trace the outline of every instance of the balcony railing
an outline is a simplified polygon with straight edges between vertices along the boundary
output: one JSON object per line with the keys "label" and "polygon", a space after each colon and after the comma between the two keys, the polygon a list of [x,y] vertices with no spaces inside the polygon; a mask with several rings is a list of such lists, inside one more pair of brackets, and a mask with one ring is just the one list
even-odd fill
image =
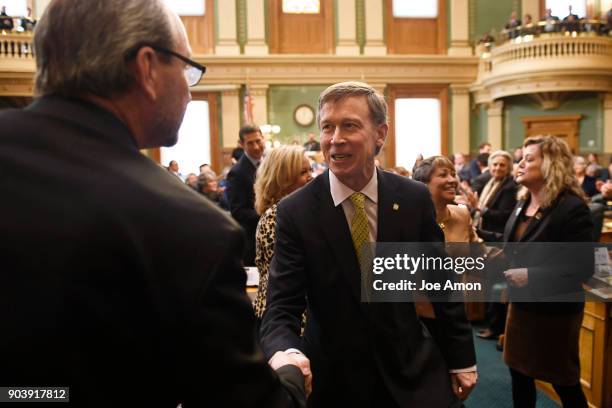
{"label": "balcony railing", "polygon": [[612,29],[612,24],[606,20],[590,19],[582,19],[574,21],[562,21],[550,19],[551,20],[537,22],[515,27],[510,29],[505,29],[501,31],[498,40],[498,44],[511,40],[527,36],[537,36],[551,34],[557,34],[561,33],[568,36],[575,36],[581,33],[593,35],[601,35],[605,36],[609,35]]}
{"label": "balcony railing", "polygon": [[580,31],[566,31],[548,32],[536,30],[527,35],[524,27],[516,27],[517,36],[506,40],[498,44],[486,43],[477,45],[477,52],[480,57],[478,79],[472,87],[478,100],[487,101],[507,96],[538,92],[552,92],[581,91],[612,92],[612,36],[609,31],[602,29],[602,25],[596,26],[593,20],[582,20]]}
{"label": "balcony railing", "polygon": [[31,32],[24,32],[20,33],[15,31],[0,31],[0,57],[3,61],[14,59],[20,60],[25,59],[33,59],[34,55],[32,41],[33,37]]}

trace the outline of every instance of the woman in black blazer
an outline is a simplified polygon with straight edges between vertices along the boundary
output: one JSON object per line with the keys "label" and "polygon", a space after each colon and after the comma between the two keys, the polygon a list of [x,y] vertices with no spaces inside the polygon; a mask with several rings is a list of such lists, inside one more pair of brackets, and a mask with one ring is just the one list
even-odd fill
{"label": "woman in black blazer", "polygon": [[[503,272],[510,288],[510,303],[506,328],[504,360],[510,368],[514,406],[522,408],[536,407],[535,378],[551,383],[560,397],[564,407],[587,408],[587,403],[580,384],[580,370],[578,340],[583,316],[582,283],[592,275],[594,270],[592,248],[574,243],[592,241],[593,226],[584,194],[573,173],[571,152],[565,142],[553,136],[538,136],[526,139],[524,146],[524,157],[519,164],[516,181],[523,186],[518,195],[519,200],[505,228],[504,237],[505,242],[530,243],[519,248],[506,243],[505,252],[509,257],[509,269]],[[557,299],[567,293],[578,294],[574,302],[543,302],[544,299]],[[545,246],[537,242],[550,243]],[[573,242],[568,245],[562,242]]]}

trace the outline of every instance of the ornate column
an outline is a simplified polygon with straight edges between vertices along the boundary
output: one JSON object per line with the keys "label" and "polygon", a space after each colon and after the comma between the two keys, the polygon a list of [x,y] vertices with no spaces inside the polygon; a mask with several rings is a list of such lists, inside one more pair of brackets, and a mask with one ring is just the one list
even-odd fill
{"label": "ornate column", "polygon": [[488,131],[487,140],[492,146],[492,151],[494,151],[502,148],[503,134],[503,100],[498,100],[490,103],[487,109],[487,127]]}
{"label": "ornate column", "polygon": [[233,89],[223,90],[221,96],[222,130],[221,128],[222,138],[222,146],[225,148],[232,148],[236,147],[239,136],[241,103],[239,95],[239,86],[235,85]]}
{"label": "ornate column", "polygon": [[606,93],[603,100],[604,116],[603,120],[604,136],[604,144],[603,148],[604,152],[608,153],[612,153],[612,93]]}
{"label": "ornate column", "polygon": [[236,2],[232,0],[230,1],[217,1],[218,13],[218,17],[217,21],[219,22],[218,33],[218,42],[215,47],[215,54],[224,56],[235,55],[240,55],[240,47],[237,41],[236,12]]}
{"label": "ornate column", "polygon": [[470,98],[468,86],[462,85],[451,85],[452,109],[451,115],[452,127],[452,153],[458,153],[469,154],[470,150]]}
{"label": "ornate column", "polygon": [[387,55],[387,49],[384,40],[383,7],[383,0],[365,0],[365,22],[366,40],[364,50],[364,55],[373,56]]}
{"label": "ornate column", "polygon": [[450,14],[451,18],[450,25],[451,36],[450,47],[448,50],[448,55],[455,56],[472,56],[472,48],[469,43],[469,0],[453,0],[449,2],[450,4]]}
{"label": "ornate column", "polygon": [[246,0],[247,12],[247,42],[244,49],[245,55],[268,55],[269,51],[268,46],[265,41],[265,19],[264,0]]}
{"label": "ornate column", "polygon": [[342,14],[337,18],[338,28],[338,43],[336,47],[336,55],[359,55],[360,51],[356,36],[357,35],[356,26],[356,0],[338,0],[338,4],[337,8]]}
{"label": "ornate column", "polygon": [[256,125],[260,125],[268,123],[267,100],[267,91],[270,85],[264,84],[257,84],[249,86],[249,91],[252,98],[253,108],[253,119]]}

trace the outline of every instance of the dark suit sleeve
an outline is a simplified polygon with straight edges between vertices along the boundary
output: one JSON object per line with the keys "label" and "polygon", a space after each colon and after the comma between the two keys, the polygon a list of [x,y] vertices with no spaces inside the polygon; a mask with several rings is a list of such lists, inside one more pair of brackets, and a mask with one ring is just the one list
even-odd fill
{"label": "dark suit sleeve", "polygon": [[483,220],[485,220],[489,223],[502,228],[505,224],[510,216],[516,204],[516,187],[500,190],[501,195],[499,199],[495,204],[494,208],[487,208],[485,212],[482,214]]}
{"label": "dark suit sleeve", "polygon": [[174,336],[178,342],[180,367],[184,368],[177,375],[180,384],[186,384],[184,408],[205,406],[258,407],[305,407],[304,381],[300,370],[293,366],[284,366],[276,373],[269,367],[257,345],[254,334],[255,321],[253,311],[245,291],[246,277],[237,255],[242,249],[242,237],[237,227],[217,238],[226,242],[224,253],[211,255],[214,261],[193,305],[187,304],[184,324],[180,326]]}
{"label": "dark suit sleeve", "polygon": [[[435,322],[437,327],[436,334],[436,340],[447,364],[449,369],[461,369],[470,367],[476,364],[475,352],[471,326],[466,318],[464,302],[451,302],[438,299],[432,302],[436,317]],[[423,221],[421,235],[421,242],[444,242],[444,236],[435,221],[435,210],[429,194],[424,199],[423,211],[421,215]],[[455,277],[449,276],[450,280]]]}
{"label": "dark suit sleeve", "polygon": [[[547,244],[555,252],[547,253],[546,264],[534,266],[527,266],[528,274],[528,289],[537,299],[551,296],[568,295],[581,291],[581,284],[590,278],[594,272],[594,261],[593,246],[585,243],[592,242],[593,238],[593,225],[589,210],[586,204],[580,203],[570,207],[558,218],[554,222],[563,224],[560,230],[559,242]],[[532,251],[544,251],[543,247],[534,246]],[[563,242],[570,243],[564,245]]]}
{"label": "dark suit sleeve", "polygon": [[306,307],[305,296],[305,264],[304,253],[285,207],[282,201],[278,207],[277,218],[275,251],[270,268],[266,310],[264,314],[261,329],[261,341],[265,355],[269,358],[277,351],[283,351],[289,348],[299,348],[300,340],[299,336],[300,330],[301,317]]}
{"label": "dark suit sleeve", "polygon": [[259,216],[253,207],[253,186],[244,174],[240,174],[245,170],[241,168],[239,169],[233,169],[228,173],[227,180],[227,185],[226,192],[231,213],[233,217],[240,224],[244,226],[248,226],[254,231],[259,220]]}

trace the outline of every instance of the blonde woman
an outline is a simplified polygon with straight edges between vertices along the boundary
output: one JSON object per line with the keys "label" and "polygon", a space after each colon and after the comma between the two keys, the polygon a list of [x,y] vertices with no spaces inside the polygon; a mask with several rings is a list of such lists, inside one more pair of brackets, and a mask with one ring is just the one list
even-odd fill
{"label": "blonde woman", "polygon": [[[559,298],[563,293],[582,292],[582,283],[592,275],[594,269],[592,252],[584,254],[580,246],[575,246],[572,251],[564,250],[556,242],[591,242],[593,234],[593,226],[585,196],[573,172],[573,159],[567,143],[553,136],[539,136],[528,138],[524,144],[524,155],[518,166],[516,181],[522,186],[518,196],[518,203],[509,219],[504,232],[504,241],[528,243],[511,262],[504,274],[510,288],[510,302],[506,327],[504,359],[511,372],[514,407],[527,408],[536,406],[535,378],[551,383],[561,399],[563,407],[586,408],[587,404],[580,384],[579,335],[583,314],[584,302],[546,303],[542,300]],[[538,242],[548,242],[547,248],[530,244]],[[532,299],[540,302],[521,302],[516,300]]]}
{"label": "blonde woman", "polygon": [[274,249],[277,204],[282,198],[303,186],[312,179],[310,164],[304,153],[304,149],[299,146],[282,146],[271,151],[258,170],[254,186],[255,192],[255,208],[260,216],[256,231],[256,255],[255,262],[258,269],[260,278],[257,295],[254,304],[255,313],[258,319],[262,317],[265,309],[268,280],[268,272]]}

